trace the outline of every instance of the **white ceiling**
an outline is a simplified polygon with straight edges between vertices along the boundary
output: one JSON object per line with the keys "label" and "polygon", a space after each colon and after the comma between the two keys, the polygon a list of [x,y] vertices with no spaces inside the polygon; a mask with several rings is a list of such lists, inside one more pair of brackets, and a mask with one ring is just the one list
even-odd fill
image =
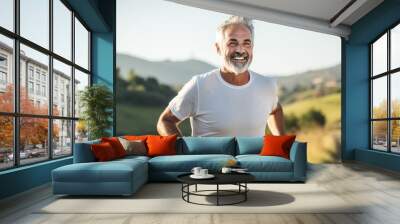
{"label": "white ceiling", "polygon": [[294,27],[335,35],[347,38],[351,31],[351,26],[363,16],[384,1],[382,0],[167,0],[177,3],[224,13],[244,16],[259,20]]}

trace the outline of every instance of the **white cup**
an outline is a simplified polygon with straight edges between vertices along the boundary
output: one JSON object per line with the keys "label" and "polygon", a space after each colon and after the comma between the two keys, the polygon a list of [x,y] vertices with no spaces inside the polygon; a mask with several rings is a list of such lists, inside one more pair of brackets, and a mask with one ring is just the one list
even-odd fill
{"label": "white cup", "polygon": [[195,175],[199,176],[200,175],[201,175],[200,171],[202,170],[202,167],[196,167],[192,168],[191,172]]}
{"label": "white cup", "polygon": [[221,172],[224,173],[229,173],[233,170],[231,168],[227,167],[222,167],[222,168]]}
{"label": "white cup", "polygon": [[200,172],[200,176],[207,176],[208,174],[208,169],[201,169]]}

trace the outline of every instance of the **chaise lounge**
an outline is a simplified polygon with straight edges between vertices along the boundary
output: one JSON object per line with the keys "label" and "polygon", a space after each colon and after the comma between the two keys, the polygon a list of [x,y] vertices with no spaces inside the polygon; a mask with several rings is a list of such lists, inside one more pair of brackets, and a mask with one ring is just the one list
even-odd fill
{"label": "chaise lounge", "polygon": [[241,168],[246,168],[255,177],[257,182],[306,182],[307,148],[306,143],[294,142],[291,147],[290,154],[290,159],[276,156],[264,156],[258,155],[263,145],[263,137],[183,137],[176,140],[176,155],[158,156],[154,157],[140,156],[128,156],[116,160],[104,162],[97,162],[91,150],[91,144],[99,144],[100,140],[91,141],[75,144],[74,163],[52,170],[52,185],[54,194],[81,195],[132,195],[142,186],[149,181],[153,182],[176,181],[176,177],[181,174],[190,172],[192,168],[198,166],[206,168],[213,172],[217,172],[231,160],[236,160]]}

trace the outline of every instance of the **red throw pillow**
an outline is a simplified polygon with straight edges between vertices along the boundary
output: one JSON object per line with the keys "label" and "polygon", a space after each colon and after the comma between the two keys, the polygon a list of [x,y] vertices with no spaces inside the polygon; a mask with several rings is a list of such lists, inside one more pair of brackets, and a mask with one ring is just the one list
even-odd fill
{"label": "red throw pillow", "polygon": [[284,135],[280,136],[266,135],[264,138],[263,148],[261,150],[260,155],[265,156],[278,156],[283,157],[287,159],[290,159],[290,149],[296,137],[295,135]]}
{"label": "red throw pillow", "polygon": [[120,142],[117,137],[103,137],[102,139],[101,137],[101,142],[106,142],[110,143],[110,144],[114,150],[116,155],[118,158],[125,157],[126,155],[126,150],[125,150]]}
{"label": "red throw pillow", "polygon": [[154,135],[150,135],[148,136],[146,141],[148,149],[148,156],[155,157],[153,156],[170,155],[175,155],[176,153],[176,144],[177,136],[176,134],[174,135],[164,136]]}
{"label": "red throw pillow", "polygon": [[91,149],[97,161],[107,161],[112,160],[117,158],[117,157],[114,150],[112,146],[109,142],[102,142],[104,143],[94,144],[91,145]]}

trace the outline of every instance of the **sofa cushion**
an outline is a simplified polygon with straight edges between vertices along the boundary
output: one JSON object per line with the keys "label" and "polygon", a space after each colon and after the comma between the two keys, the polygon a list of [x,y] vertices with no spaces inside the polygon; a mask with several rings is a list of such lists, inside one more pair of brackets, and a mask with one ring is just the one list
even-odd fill
{"label": "sofa cushion", "polygon": [[93,144],[91,145],[91,149],[96,159],[96,161],[100,161],[100,162],[113,160],[118,158],[115,151],[110,143],[106,142],[104,142],[97,144]]}
{"label": "sofa cushion", "polygon": [[270,156],[250,155],[239,155],[235,157],[238,161],[241,168],[247,168],[249,172],[292,172],[293,170],[293,164],[291,160],[286,159],[282,157],[274,156]]}
{"label": "sofa cushion", "polygon": [[237,141],[236,148],[236,155],[253,154],[259,154],[263,146],[263,137],[259,136],[261,137],[236,137],[236,143]]}
{"label": "sofa cushion", "polygon": [[101,138],[102,143],[105,142],[111,143],[110,144],[114,150],[115,154],[117,158],[121,158],[126,156],[126,152],[123,146],[120,142],[118,138],[119,137],[105,137]]}
{"label": "sofa cushion", "polygon": [[123,160],[117,160],[105,162],[101,162],[81,163],[72,164],[60,167],[52,171],[53,181],[64,182],[128,182],[132,181],[133,173],[138,172],[142,172],[147,171],[147,163],[139,159],[133,159],[127,160],[121,159]]}
{"label": "sofa cushion", "polygon": [[283,135],[279,136],[268,135],[264,136],[264,142],[263,147],[261,150],[260,155],[265,156],[278,156],[283,157],[287,159],[290,159],[290,149],[296,137],[295,135]]}
{"label": "sofa cushion", "polygon": [[175,134],[173,135],[164,136],[156,135],[150,135],[148,136],[146,141],[148,149],[148,153],[147,155],[152,157],[156,156],[171,155],[175,155],[176,153],[176,145],[177,135]]}
{"label": "sofa cushion", "polygon": [[124,138],[118,137],[119,140],[126,152],[126,155],[139,155],[143,156],[147,155],[147,149],[145,143],[145,141],[139,140],[127,140]]}
{"label": "sofa cushion", "polygon": [[178,154],[196,155],[203,154],[219,154],[234,155],[235,151],[235,146],[234,137],[183,137],[179,139],[177,144]]}
{"label": "sofa cushion", "polygon": [[154,157],[149,160],[149,170],[153,172],[156,171],[160,171],[167,172],[171,171],[178,172],[191,172],[192,167],[202,167],[208,169],[213,172],[219,171],[227,162],[227,161],[231,159],[236,159],[230,155],[221,155],[209,154],[207,155],[186,155],[164,156]]}

